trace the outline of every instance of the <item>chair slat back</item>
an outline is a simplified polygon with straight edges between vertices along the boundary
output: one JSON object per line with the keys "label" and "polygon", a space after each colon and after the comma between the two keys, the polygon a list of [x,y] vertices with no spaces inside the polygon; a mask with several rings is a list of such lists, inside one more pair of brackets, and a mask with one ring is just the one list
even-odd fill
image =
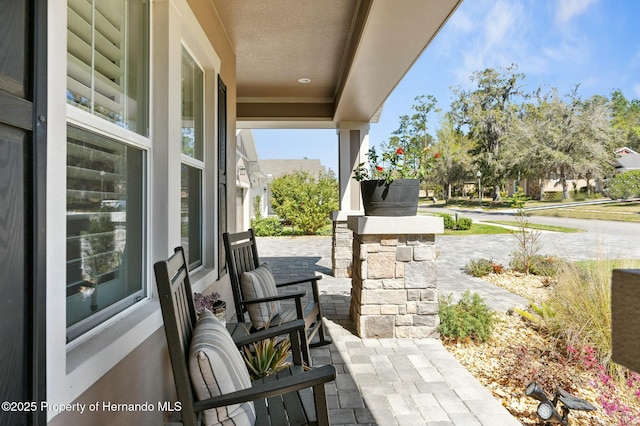
{"label": "chair slat back", "polygon": [[178,396],[183,408],[182,413],[184,424],[196,424],[196,417],[192,409],[194,398],[188,368],[189,346],[197,318],[193,300],[193,295],[185,256],[182,247],[177,247],[175,252],[168,260],[155,263],[154,268],[170,357]]}
{"label": "chair slat back", "polygon": [[234,234],[226,233],[222,234],[225,246],[227,266],[229,271],[231,284],[233,292],[236,314],[239,322],[244,322],[244,314],[246,310],[240,302],[245,299],[242,292],[241,281],[242,273],[254,270],[260,265],[255,236],[253,229],[246,231]]}

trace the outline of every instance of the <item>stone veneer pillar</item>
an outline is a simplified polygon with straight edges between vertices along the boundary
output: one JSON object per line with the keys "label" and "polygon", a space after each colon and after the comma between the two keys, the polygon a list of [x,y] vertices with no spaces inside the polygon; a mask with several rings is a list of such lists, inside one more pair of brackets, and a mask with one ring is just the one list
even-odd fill
{"label": "stone veneer pillar", "polygon": [[350,278],[352,275],[352,259],[353,233],[348,227],[347,220],[349,216],[353,216],[362,215],[362,213],[357,211],[346,212],[344,211],[337,211],[331,213],[332,227],[332,275],[337,278]]}
{"label": "stone veneer pillar", "polygon": [[394,217],[353,216],[348,218],[348,227],[353,233],[353,254],[351,304],[350,311],[358,336],[366,338],[420,338],[436,336],[439,323],[436,263],[435,234],[444,232],[443,218],[428,216]]}

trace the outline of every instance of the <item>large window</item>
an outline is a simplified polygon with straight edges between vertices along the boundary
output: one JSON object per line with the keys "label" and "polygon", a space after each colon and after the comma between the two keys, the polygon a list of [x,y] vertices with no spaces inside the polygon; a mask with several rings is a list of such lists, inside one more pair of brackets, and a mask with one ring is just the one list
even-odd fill
{"label": "large window", "polygon": [[68,0],[67,57],[67,99],[69,103],[142,135],[148,135],[148,60],[148,21],[147,2],[136,0]]}
{"label": "large window", "polygon": [[[67,181],[66,300],[67,340],[71,340],[140,300],[146,296],[146,169],[146,151],[140,147],[145,145],[143,136],[148,135],[148,114],[149,61],[148,56],[149,24],[148,2],[136,0],[68,0],[67,55],[67,103],[72,106],[69,114],[72,124],[67,125]],[[79,113],[77,109],[89,112],[100,119]]]}
{"label": "large window", "polygon": [[67,315],[68,339],[73,339],[99,322],[133,304],[144,296],[143,242],[144,238],[144,183],[145,157],[142,150],[127,145],[69,125],[67,135]]}
{"label": "large window", "polygon": [[204,86],[203,81],[204,73],[187,50],[183,47],[182,56],[182,140],[181,193],[181,237],[190,270],[202,265],[203,225],[202,217],[203,201],[203,192],[202,185],[204,169],[204,148],[203,125],[204,112],[203,95]]}

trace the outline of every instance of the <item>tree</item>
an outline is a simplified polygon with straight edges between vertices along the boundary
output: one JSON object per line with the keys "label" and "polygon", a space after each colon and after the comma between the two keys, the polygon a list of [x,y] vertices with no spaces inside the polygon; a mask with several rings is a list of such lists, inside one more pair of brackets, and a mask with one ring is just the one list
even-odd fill
{"label": "tree", "polygon": [[456,98],[452,104],[452,115],[458,126],[468,128],[468,135],[475,145],[471,151],[476,165],[482,173],[483,180],[488,185],[493,186],[493,199],[497,202],[500,198],[500,189],[505,183],[508,173],[501,147],[505,140],[505,135],[513,118],[516,107],[513,99],[518,96],[524,96],[519,86],[519,81],[524,79],[524,74],[516,72],[518,66],[512,65],[504,70],[497,70],[490,68],[476,72],[469,79],[477,84],[477,89],[465,91],[460,88],[454,89],[454,94]]}
{"label": "tree", "polygon": [[317,178],[305,171],[297,171],[274,179],[271,184],[271,190],[272,194],[271,203],[276,213],[283,219],[290,221],[296,227],[300,229],[306,234],[313,234],[329,222],[329,213],[338,209],[338,183],[331,171],[327,174],[320,174]]}
{"label": "tree", "polygon": [[640,100],[634,99],[630,101],[626,99],[620,90],[614,90],[611,95],[612,110],[611,125],[616,133],[618,147],[626,146],[637,151],[640,150]]}
{"label": "tree", "polygon": [[472,158],[469,154],[471,147],[470,141],[460,130],[456,128],[450,113],[446,113],[443,117],[440,123],[440,127],[437,131],[437,140],[433,147],[440,155],[440,160],[436,163],[437,165],[433,178],[440,182],[445,189],[445,199],[450,200],[452,193],[452,187],[456,184],[464,184],[465,180],[474,179],[470,171]]}
{"label": "tree", "polygon": [[569,199],[567,180],[582,178],[589,180],[604,177],[611,169],[613,161],[612,133],[609,126],[609,107],[606,99],[600,96],[593,96],[584,102],[578,97],[576,88],[566,96],[566,101],[559,96],[556,88],[544,96],[538,93],[535,104],[526,104],[522,106],[518,119],[513,121],[507,135],[510,145],[506,151],[512,173],[519,172],[529,177],[547,178],[556,175],[563,188],[563,199]]}
{"label": "tree", "polygon": [[435,97],[431,95],[422,95],[415,97],[416,104],[411,107],[415,112],[412,116],[406,115],[400,116],[400,121],[399,128],[393,132],[393,136],[389,140],[384,147],[386,149],[402,148],[404,153],[403,156],[404,164],[409,165],[414,169],[418,169],[422,166],[427,167],[433,154],[427,149],[433,144],[434,140],[432,135],[428,133],[428,127],[429,115],[433,112],[439,112],[435,107],[437,102]]}

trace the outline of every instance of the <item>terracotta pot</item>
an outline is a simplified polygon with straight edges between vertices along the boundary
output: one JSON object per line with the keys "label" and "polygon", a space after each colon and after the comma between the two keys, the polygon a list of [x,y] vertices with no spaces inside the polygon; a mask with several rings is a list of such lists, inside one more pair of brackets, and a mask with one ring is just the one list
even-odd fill
{"label": "terracotta pot", "polygon": [[419,194],[419,180],[415,179],[398,179],[388,184],[383,180],[360,181],[361,192],[366,216],[415,216],[417,213],[417,209]]}

